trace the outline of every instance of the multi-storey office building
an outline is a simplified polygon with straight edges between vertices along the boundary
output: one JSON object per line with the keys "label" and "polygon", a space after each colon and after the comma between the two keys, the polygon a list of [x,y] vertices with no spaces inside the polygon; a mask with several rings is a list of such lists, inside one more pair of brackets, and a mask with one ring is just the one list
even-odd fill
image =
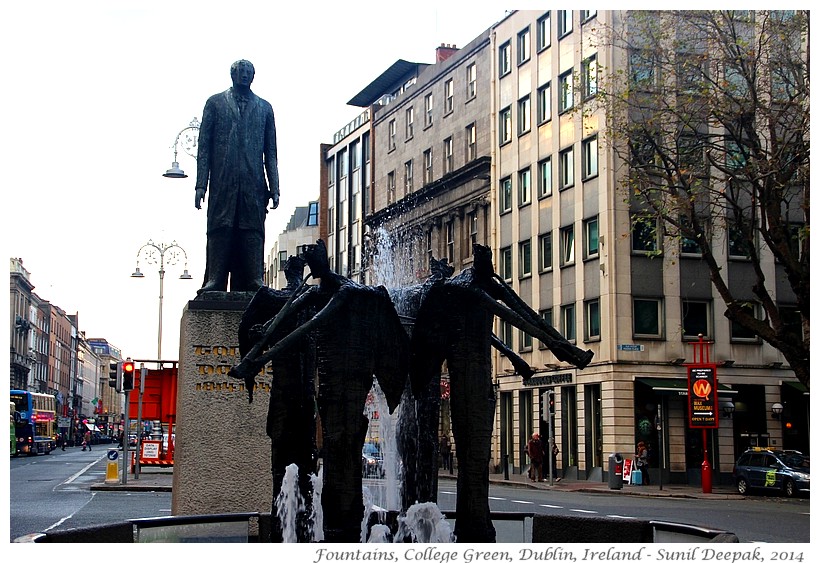
{"label": "multi-storey office building", "polygon": [[[497,355],[494,366],[498,405],[493,469],[526,470],[525,443],[534,430],[547,435],[542,394],[550,388],[555,394],[554,436],[561,452],[557,460],[562,475],[582,479],[604,479],[610,453],[632,454],[638,441],[650,442],[657,454],[652,473],[673,481],[698,483],[705,455],[721,479],[729,480],[735,457],[750,444],[808,450],[808,393],[774,348],[738,331],[723,314],[726,307],[712,285],[701,255],[680,250],[681,239],[658,235],[649,242],[620,188],[625,166],[608,143],[606,110],[588,103],[595,96],[600,69],[629,71],[629,56],[599,40],[601,30],[622,14],[610,11],[514,11],[468,44],[429,66],[399,61],[351,101],[370,108],[369,118],[326,147],[322,186],[328,198],[328,240],[350,225],[351,211],[360,204],[338,208],[353,193],[333,191],[338,185],[350,186],[351,156],[345,149],[355,141],[371,155],[372,184],[359,175],[353,185],[360,190],[365,229],[359,240],[373,243],[363,260],[367,283],[416,283],[428,273],[429,257],[445,258],[458,269],[469,266],[471,242],[491,245],[497,270],[526,302],[575,345],[595,351],[594,361],[583,371],[560,364],[544,346],[499,321],[495,332],[539,372],[524,385],[507,360]],[[693,360],[692,344],[699,333],[712,342],[711,359],[718,364],[719,427],[705,432],[687,427],[687,363]],[[715,254],[732,274],[733,285],[750,284],[743,264],[734,263],[725,237],[714,237]],[[350,268],[351,230],[342,245],[334,244],[331,259],[337,272],[361,278],[359,267]],[[376,252],[389,254],[392,279],[384,279]],[[770,291],[787,306],[791,297],[782,284],[774,284]],[[789,405],[790,419],[776,418],[778,406]],[[765,267],[774,272],[773,258],[767,255]]]}
{"label": "multi-storey office building", "polygon": [[30,274],[24,267],[21,259],[11,257],[10,264],[10,349],[10,388],[33,391],[38,389],[29,386],[34,383],[30,373],[36,362],[36,339],[34,335],[34,328],[37,324],[37,298],[33,291],[34,286],[30,280]]}
{"label": "multi-storey office building", "polygon": [[[580,478],[603,479],[609,453],[633,454],[637,440],[653,444],[666,479],[699,483],[704,455],[723,479],[728,480],[738,453],[752,444],[808,450],[808,394],[791,371],[782,369],[782,354],[757,339],[743,337],[722,313],[727,308],[714,289],[701,255],[678,251],[680,240],[655,234],[649,246],[622,193],[620,176],[626,168],[606,142],[607,114],[599,105],[573,111],[595,96],[600,70],[628,70],[628,55],[601,42],[599,35],[622,12],[556,11],[516,11],[492,28],[492,50],[495,55],[492,110],[497,126],[492,159],[497,268],[514,289],[569,340],[596,353],[592,364],[583,370],[557,365],[547,349],[502,325],[498,331],[505,341],[542,372],[525,385],[508,373],[510,365],[499,357],[495,363],[500,390],[496,460],[508,459],[515,469],[526,466],[521,451],[534,428],[546,431],[540,397],[547,388],[555,390],[555,437],[561,451],[558,463],[563,473]],[[719,364],[720,427],[705,433],[687,426],[687,370],[683,362],[693,362],[692,342],[700,332],[713,343],[712,360]],[[745,264],[733,264],[725,237],[714,237],[715,251],[737,286],[750,283]],[[790,423],[773,417],[778,403],[791,405]],[[774,280],[771,289],[785,305],[794,297]],[[764,266],[774,271],[773,259],[769,255]]]}
{"label": "multi-storey office building", "polygon": [[267,286],[276,289],[283,289],[288,285],[284,275],[284,267],[287,260],[290,256],[297,255],[299,247],[306,244],[314,244],[319,236],[319,201],[312,201],[306,206],[296,207],[285,229],[279,235],[266,261],[264,281]]}

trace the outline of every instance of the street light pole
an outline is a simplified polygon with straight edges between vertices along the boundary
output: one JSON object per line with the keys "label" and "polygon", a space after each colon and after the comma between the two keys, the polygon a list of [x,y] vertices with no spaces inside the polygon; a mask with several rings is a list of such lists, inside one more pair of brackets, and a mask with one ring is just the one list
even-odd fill
{"label": "street light pole", "polygon": [[160,282],[159,295],[158,332],[157,355],[158,360],[162,360],[162,333],[165,263],[165,254],[168,253],[168,261],[169,265],[173,265],[179,262],[180,258],[184,258],[184,271],[180,278],[188,280],[192,279],[187,268],[187,254],[183,248],[174,241],[169,245],[164,243],[156,243],[150,240],[138,250],[137,257],[137,264],[135,272],[131,274],[131,277],[140,278],[144,277],[139,268],[139,260],[141,255],[145,255],[145,260],[150,264],[159,264],[159,278]]}
{"label": "street light pole", "polygon": [[182,169],[180,169],[178,161],[178,148],[181,142],[183,150],[190,156],[196,159],[198,150],[198,138],[200,127],[200,123],[198,118],[194,117],[187,127],[183,128],[177,135],[173,146],[174,150],[174,157],[171,168],[166,171],[162,176],[170,178],[184,178],[188,177]]}

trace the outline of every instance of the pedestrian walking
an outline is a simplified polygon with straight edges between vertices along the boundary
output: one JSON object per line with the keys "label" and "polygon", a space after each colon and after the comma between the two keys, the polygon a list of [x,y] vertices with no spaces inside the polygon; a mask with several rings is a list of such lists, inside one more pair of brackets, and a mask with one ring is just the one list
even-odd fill
{"label": "pedestrian walking", "polygon": [[636,456],[636,466],[641,474],[641,485],[649,485],[648,451],[645,442],[641,441],[637,443]]}
{"label": "pedestrian walking", "polygon": [[87,447],[90,452],[91,450],[91,434],[90,430],[86,430],[85,434],[84,434],[82,451],[85,451]]}
{"label": "pedestrian walking", "polygon": [[442,435],[440,442],[440,453],[442,460],[442,467],[444,470],[451,471],[452,469],[452,449],[450,441],[448,435]]}
{"label": "pedestrian walking", "polygon": [[62,431],[60,435],[61,446],[61,450],[65,452],[66,444],[68,439],[67,435],[65,431]]}
{"label": "pedestrian walking", "polygon": [[543,481],[543,459],[544,455],[543,446],[538,433],[534,433],[531,439],[528,443],[527,452],[531,462],[529,474],[532,481],[539,482]]}

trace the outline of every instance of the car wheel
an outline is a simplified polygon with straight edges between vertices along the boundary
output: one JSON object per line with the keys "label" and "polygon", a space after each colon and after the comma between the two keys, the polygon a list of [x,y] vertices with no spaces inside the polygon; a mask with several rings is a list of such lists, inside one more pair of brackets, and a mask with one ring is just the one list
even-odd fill
{"label": "car wheel", "polygon": [[739,493],[743,495],[747,495],[749,491],[747,481],[743,478],[739,478],[737,481],[737,489]]}
{"label": "car wheel", "polygon": [[796,494],[796,487],[794,481],[791,479],[786,479],[783,485],[783,489],[786,497],[793,498]]}

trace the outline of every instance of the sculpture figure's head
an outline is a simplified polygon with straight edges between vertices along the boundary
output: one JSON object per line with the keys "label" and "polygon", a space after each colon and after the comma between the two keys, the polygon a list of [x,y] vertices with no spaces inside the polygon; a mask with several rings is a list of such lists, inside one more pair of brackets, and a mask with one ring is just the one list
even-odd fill
{"label": "sculpture figure's head", "polygon": [[255,76],[255,69],[252,63],[249,61],[243,59],[235,62],[231,65],[230,71],[231,77],[234,87],[249,88]]}
{"label": "sculpture figure's head", "polygon": [[318,239],[316,244],[300,245],[298,255],[305,260],[311,272],[312,277],[322,279],[330,273],[330,269],[326,245],[322,239]]}

